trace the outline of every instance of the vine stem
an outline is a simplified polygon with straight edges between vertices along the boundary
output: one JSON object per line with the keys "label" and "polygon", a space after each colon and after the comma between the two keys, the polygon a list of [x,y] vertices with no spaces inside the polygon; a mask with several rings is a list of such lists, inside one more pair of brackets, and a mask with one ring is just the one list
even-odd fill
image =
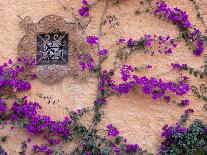
{"label": "vine stem", "polygon": [[[104,18],[107,12],[107,11],[109,4],[109,0],[106,0],[105,6],[100,19],[99,29],[99,33],[98,37],[99,39],[97,51],[98,52],[100,51],[101,43],[101,37],[103,33]],[[99,57],[98,64],[98,76],[99,80],[98,81],[98,90],[100,85],[101,85],[102,69],[102,62],[103,62],[101,58],[102,57]],[[95,128],[97,122],[95,118],[95,116],[96,114],[94,116],[94,118],[92,128],[92,129]],[[98,113],[99,107],[96,107],[94,109],[94,111],[96,113],[97,111]],[[98,91],[96,99],[100,98],[99,97],[99,91]],[[94,107],[95,105],[95,104],[94,102]]]}
{"label": "vine stem", "polygon": [[[100,51],[101,43],[101,37],[103,33],[104,18],[107,12],[107,11],[109,4],[109,0],[106,0],[105,8],[104,9],[102,15],[100,19],[99,29],[99,33],[98,38],[99,38],[98,47],[98,53]],[[102,67],[101,63],[102,65],[101,57],[99,57],[98,68],[99,66],[99,76],[102,74],[100,74],[102,71]]]}
{"label": "vine stem", "polygon": [[[99,30],[99,36],[98,34],[99,41],[97,46],[99,47],[97,49],[99,53],[100,50],[101,44],[101,38],[103,31],[103,25],[104,25],[103,23],[105,15],[106,15],[109,4],[109,0],[106,0],[105,6],[102,14],[100,19]],[[99,87],[101,83],[102,69],[102,61],[100,57],[99,56],[98,65],[98,79],[99,77],[98,87]],[[95,128],[96,124],[97,123],[95,119],[92,122],[92,126],[91,124],[90,129],[88,133],[89,133]],[[75,151],[72,151],[72,153],[69,154],[71,155],[75,155],[76,151],[78,151],[80,146],[81,146],[80,142],[77,147],[73,150]],[[96,113],[98,109],[94,108],[94,112]],[[87,137],[88,134],[86,135],[81,139],[85,139],[83,138]],[[99,94],[98,93],[96,98],[97,99]]]}

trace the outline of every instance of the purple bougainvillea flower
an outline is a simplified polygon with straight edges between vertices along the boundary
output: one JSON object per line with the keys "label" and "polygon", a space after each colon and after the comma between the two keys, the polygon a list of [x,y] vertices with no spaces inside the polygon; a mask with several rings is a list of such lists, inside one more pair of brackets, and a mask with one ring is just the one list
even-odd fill
{"label": "purple bougainvillea flower", "polygon": [[98,44],[98,37],[96,36],[89,36],[87,37],[86,38],[86,42],[90,44]]}
{"label": "purple bougainvillea flower", "polygon": [[89,10],[88,6],[82,6],[82,7],[79,11],[80,16],[84,17],[88,17],[89,15]]}
{"label": "purple bougainvillea flower", "polygon": [[99,55],[107,55],[108,54],[108,50],[106,49],[102,49],[99,51]]}
{"label": "purple bougainvillea flower", "polygon": [[151,65],[147,65],[147,69],[151,69],[153,67]]}
{"label": "purple bougainvillea flower", "polygon": [[32,141],[31,138],[28,138],[27,141],[29,143]]}
{"label": "purple bougainvillea flower", "polygon": [[183,112],[186,114],[192,113],[196,111],[195,110],[191,108],[187,109]]}
{"label": "purple bougainvillea flower", "polygon": [[6,105],[1,97],[0,98],[0,115],[1,117],[1,113],[5,113],[7,109]]}
{"label": "purple bougainvillea flower", "polygon": [[128,42],[127,40],[128,47],[133,47],[134,46],[134,42],[132,38],[129,38]]}
{"label": "purple bougainvillea flower", "polygon": [[120,37],[118,41],[120,43],[125,43],[126,41],[127,40],[123,37]]}
{"label": "purple bougainvillea flower", "polygon": [[10,58],[8,62],[10,64],[10,66],[13,62]]}
{"label": "purple bougainvillea flower", "polygon": [[185,99],[183,100],[182,100],[180,104],[183,106],[185,106],[189,105],[189,100]]}
{"label": "purple bougainvillea flower", "polygon": [[88,5],[88,4],[87,0],[82,0],[82,4],[84,5]]}
{"label": "purple bougainvillea flower", "polygon": [[119,135],[119,130],[116,128],[111,124],[107,125],[108,132],[108,136],[110,136],[115,137]]}
{"label": "purple bougainvillea flower", "polygon": [[85,69],[89,69],[89,71],[92,71],[94,68],[94,61],[90,54],[88,53],[80,52],[78,57],[80,66],[81,66],[83,72]]}
{"label": "purple bougainvillea flower", "polygon": [[138,144],[127,144],[125,149],[127,153],[136,153],[137,152],[139,148]]}
{"label": "purple bougainvillea flower", "polygon": [[115,146],[114,148],[113,146],[113,151],[117,154],[119,154],[121,149],[120,148]]}
{"label": "purple bougainvillea flower", "polygon": [[188,16],[186,12],[181,10],[177,8],[169,8],[165,2],[163,1],[156,3],[157,7],[154,11],[154,15],[155,14],[161,15],[164,19],[165,18],[169,21],[175,24],[177,24],[183,27],[184,28],[191,28],[192,24],[190,22],[188,18]]}
{"label": "purple bougainvillea flower", "polygon": [[171,97],[169,96],[165,96],[164,98],[167,103],[169,103],[171,101]]}
{"label": "purple bougainvillea flower", "polygon": [[186,64],[181,64],[175,63],[171,63],[171,65],[173,68],[174,69],[181,70],[183,67],[183,69],[188,67],[188,65]]}

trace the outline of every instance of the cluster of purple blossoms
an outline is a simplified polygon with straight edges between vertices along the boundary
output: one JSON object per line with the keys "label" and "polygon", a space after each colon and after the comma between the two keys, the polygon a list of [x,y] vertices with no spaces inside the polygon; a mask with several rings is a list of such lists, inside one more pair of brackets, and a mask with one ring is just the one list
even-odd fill
{"label": "cluster of purple blossoms", "polygon": [[[190,33],[190,36],[192,40],[196,42],[196,45],[194,46],[196,46],[194,50],[193,51],[194,55],[196,56],[200,56],[204,51],[205,44],[203,39],[201,39],[201,37],[202,35],[200,30],[195,28],[194,28],[193,32]],[[205,40],[207,40],[207,38],[205,35]]]}
{"label": "cluster of purple blossoms", "polygon": [[30,57],[31,58],[17,58],[18,62],[18,63],[22,63],[22,65],[27,66],[31,68],[34,67],[35,63],[36,65],[36,60],[35,59]]}
{"label": "cluster of purple blossoms", "polygon": [[108,54],[108,50],[106,49],[101,49],[98,54],[100,55],[98,56],[104,56]]}
{"label": "cluster of purple blossoms", "polygon": [[192,113],[196,111],[195,110],[191,108],[187,109],[183,112],[186,114]]}
{"label": "cluster of purple blossoms", "polygon": [[188,17],[187,13],[186,12],[181,10],[177,8],[169,8],[165,2],[163,1],[159,1],[161,2],[157,2],[156,5],[157,6],[153,13],[156,15],[160,15],[165,19],[166,19],[174,24],[178,25],[184,28],[191,28],[192,26],[192,25],[189,20]]}
{"label": "cluster of purple blossoms", "polygon": [[59,144],[61,141],[62,140],[58,139],[51,138],[47,140],[48,144],[53,145]]}
{"label": "cluster of purple blossoms", "polygon": [[152,98],[155,99],[159,98],[165,95],[165,91],[169,88],[169,84],[165,82],[164,82],[160,79],[158,80],[154,78],[151,78],[149,79],[146,77],[145,76],[140,78],[138,76],[134,75],[133,77],[135,80],[136,84],[140,85],[141,86],[144,93],[147,94],[152,94]]}
{"label": "cluster of purple blossoms", "polygon": [[123,37],[120,37],[118,41],[118,43],[125,43],[126,41],[127,40]]}
{"label": "cluster of purple blossoms", "polygon": [[[188,18],[188,16],[186,12],[181,10],[177,8],[169,8],[165,2],[163,1],[156,3],[157,7],[154,11],[153,13],[156,15],[161,15],[162,17],[175,24],[182,28],[187,29],[192,28],[192,24],[190,22]],[[196,42],[194,45],[195,47],[193,51],[193,52],[195,56],[199,56],[203,53],[205,44],[204,41],[205,40],[207,40],[207,37],[206,37],[203,39],[201,32],[201,31],[195,28],[194,29],[192,32],[190,32],[189,36],[188,36],[191,41],[192,39],[192,42]]]}
{"label": "cluster of purple blossoms", "polygon": [[[2,90],[6,87],[10,89],[11,92],[26,90],[29,90],[31,88],[31,84],[30,83],[23,80],[19,77],[23,74],[24,68],[25,67],[17,64],[13,64],[12,60],[9,60],[8,63],[4,63],[1,67],[0,65],[0,90]],[[34,62],[30,60],[26,60],[28,61],[30,66],[33,67]]]}
{"label": "cluster of purple blossoms", "polygon": [[[100,85],[98,86],[98,90],[102,93],[106,95],[108,94],[105,92],[111,92],[109,91],[111,87],[112,89],[114,86],[115,85],[113,80],[112,79],[113,74],[114,76],[114,71],[112,71],[112,70],[108,72],[109,71],[104,70],[102,73],[100,80]],[[104,105],[106,103],[106,99],[105,97],[101,97],[95,100],[97,101],[95,103],[98,105]]]}
{"label": "cluster of purple blossoms", "polygon": [[111,124],[110,124],[108,125],[107,126],[108,132],[108,136],[115,137],[119,135],[120,133],[118,129]]}
{"label": "cluster of purple blossoms", "polygon": [[[121,147],[116,145],[117,144],[112,144],[112,147],[115,154],[120,154],[121,150],[127,153],[135,153],[139,151],[139,145],[137,144],[131,144],[127,143],[127,139],[126,138],[121,141],[124,147],[122,149]],[[112,137],[116,137],[119,136],[120,133],[118,129],[111,124],[107,125],[108,132],[108,136]],[[123,149],[125,150],[122,150]]]}
{"label": "cluster of purple blossoms", "polygon": [[118,155],[120,153],[121,149],[120,147],[115,145],[115,144],[112,145],[113,151],[116,155]]}
{"label": "cluster of purple blossoms", "polygon": [[102,91],[109,90],[109,89],[113,92],[121,94],[125,94],[129,93],[129,91],[136,87],[141,87],[143,92],[146,94],[150,95],[151,94],[153,99],[157,99],[163,97],[165,97],[164,98],[166,102],[170,102],[170,96],[166,95],[167,90],[168,90],[174,93],[179,96],[182,96],[188,93],[190,89],[188,82],[185,77],[179,81],[175,82],[169,81],[170,82],[165,82],[161,79],[157,79],[153,77],[149,78],[145,76],[139,77],[136,75],[130,74],[133,73],[134,69],[132,66],[127,65],[123,65],[123,68],[121,68],[121,76],[123,81],[124,82],[120,84],[116,84],[112,77],[115,73],[112,71],[110,72],[104,71],[102,75],[101,81],[101,85],[99,86],[99,90]]}
{"label": "cluster of purple blossoms", "polygon": [[105,97],[99,97],[101,98],[96,99],[95,103],[98,105],[103,105],[107,103],[105,102],[107,102]]}
{"label": "cluster of purple blossoms", "polygon": [[178,70],[187,69],[188,65],[186,64],[181,64],[175,63],[171,63],[171,67],[172,65],[173,69],[177,70],[176,69]]}
{"label": "cluster of purple blossoms", "polygon": [[0,119],[2,115],[6,112],[7,108],[7,107],[2,98],[0,96]]}
{"label": "cluster of purple blossoms", "polygon": [[[154,35],[154,36],[147,34],[145,34],[144,37],[143,37],[138,41],[143,41],[144,43],[144,47],[146,48],[145,51],[148,51],[152,49],[146,49],[149,48],[153,48],[151,47],[155,44],[158,44],[158,48],[157,50],[160,54],[164,53],[165,54],[172,54],[172,50],[177,47],[177,45],[173,39],[172,40],[170,36],[165,36],[167,37],[160,35],[161,36]],[[137,41],[136,41],[131,38],[127,40],[127,46],[131,48],[135,46],[138,46]],[[121,41],[125,39],[120,37],[119,42],[122,43]]]}
{"label": "cluster of purple blossoms", "polygon": [[[180,96],[187,94],[189,92],[190,88],[189,84],[187,83],[185,79],[182,80],[178,82],[165,82],[161,79],[152,78],[148,78],[145,76],[139,77],[136,75],[130,75],[130,72],[134,71],[132,66],[124,65],[123,69],[121,69],[122,78],[124,82],[118,85],[113,84],[115,83],[110,84],[114,87],[111,88],[115,90],[115,92],[119,92],[120,94],[125,93],[125,94],[129,92],[130,90],[136,86],[141,86],[144,93],[147,94],[151,94],[153,99],[156,99],[165,96],[166,91],[168,90],[175,93]],[[167,100],[171,99],[168,96]],[[128,80],[131,78],[132,76],[132,80]]]}
{"label": "cluster of purple blossoms", "polygon": [[181,100],[180,106],[181,104],[181,106],[185,106],[189,105],[189,100],[188,99],[185,99]]}
{"label": "cluster of purple blossoms", "polygon": [[79,12],[80,16],[84,17],[88,17],[89,15],[89,9],[88,2],[86,0],[82,0],[83,7],[82,5],[81,9],[79,9]]}
{"label": "cluster of purple blossoms", "polygon": [[178,123],[174,126],[171,126],[165,125],[162,130],[164,131],[161,133],[161,137],[169,138],[170,137],[174,134],[180,133],[180,134],[188,132],[187,131],[187,129]]}
{"label": "cluster of purple blossoms", "polygon": [[145,35],[144,37],[146,40],[146,45],[147,47],[151,47],[152,45],[152,43],[158,43],[158,52],[161,53],[168,54],[172,54],[172,48],[176,48],[177,46],[177,45],[174,41],[174,40],[169,37],[171,36],[166,36],[166,37],[161,35],[159,36],[156,35],[152,36],[148,34],[149,35]]}
{"label": "cluster of purple blossoms", "polygon": [[196,45],[198,46],[196,48],[193,52],[195,56],[200,56],[201,54],[202,52],[203,54],[204,48],[204,42],[201,40],[199,38]]}
{"label": "cluster of purple blossoms", "polygon": [[[125,144],[125,147],[124,152],[126,152],[128,154],[132,154],[133,152],[133,154],[138,152],[139,150],[139,145],[137,144]],[[120,147],[115,145],[114,143],[112,146],[114,153],[118,155],[118,154],[122,154],[119,152],[121,152],[121,148]]]}
{"label": "cluster of purple blossoms", "polygon": [[92,71],[94,68],[94,61],[90,54],[88,53],[80,52],[78,56],[80,67],[81,65],[82,71],[83,71],[87,69],[90,71]]}
{"label": "cluster of purple blossoms", "polygon": [[187,133],[187,128],[186,128],[178,123],[177,124],[172,126],[166,125],[163,127],[163,131],[161,135],[161,137],[164,137],[165,139],[165,141],[161,143],[161,145],[159,149],[159,153],[161,154],[165,154],[169,150],[171,145],[176,143],[177,141],[176,135],[181,135]]}
{"label": "cluster of purple blossoms", "polygon": [[66,118],[62,121],[55,121],[51,120],[50,116],[42,116],[37,114],[37,110],[42,108],[41,107],[38,103],[28,102],[25,98],[24,101],[21,103],[14,102],[11,108],[11,117],[12,121],[18,121],[24,119],[25,121],[24,127],[28,132],[33,134],[35,135],[44,134],[42,133],[50,135],[50,137],[54,136],[58,136],[62,138],[68,138],[70,135],[69,129],[68,127],[70,124],[71,123],[68,117],[64,117]]}
{"label": "cluster of purple blossoms", "polygon": [[87,0],[82,0],[82,4],[84,5],[88,5],[88,4]]}
{"label": "cluster of purple blossoms", "polygon": [[105,70],[102,72],[101,80],[100,83],[101,83],[98,88],[100,90],[98,91],[105,92],[103,91],[110,89],[108,88],[113,88],[115,86],[114,82],[116,81],[112,80],[112,76],[114,75],[114,71],[109,71],[109,72]]}
{"label": "cluster of purple blossoms", "polygon": [[134,72],[134,68],[132,66],[128,65],[123,65],[121,69],[121,72],[122,80],[126,82],[127,81],[131,78],[131,73]]}
{"label": "cluster of purple blossoms", "polygon": [[131,48],[136,45],[136,41],[131,38],[129,38],[127,42],[127,46]]}
{"label": "cluster of purple blossoms", "polygon": [[126,151],[128,153],[136,153],[139,149],[139,145],[137,144],[126,144],[125,152]]}
{"label": "cluster of purple blossoms", "polygon": [[38,152],[44,153],[48,155],[53,153],[53,149],[49,148],[48,147],[48,146],[42,144],[41,146],[35,145],[33,146],[32,150],[37,153]]}
{"label": "cluster of purple blossoms", "polygon": [[86,40],[85,41],[90,44],[93,45],[94,44],[98,44],[98,37],[96,36],[90,36],[86,37]]}
{"label": "cluster of purple blossoms", "polygon": [[171,97],[169,96],[164,96],[164,100],[168,103],[171,101]]}

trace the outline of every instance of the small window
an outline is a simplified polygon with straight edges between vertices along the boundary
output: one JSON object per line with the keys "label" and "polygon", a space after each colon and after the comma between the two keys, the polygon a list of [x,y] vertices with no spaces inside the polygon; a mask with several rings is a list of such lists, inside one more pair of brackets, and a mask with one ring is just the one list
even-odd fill
{"label": "small window", "polygon": [[37,65],[42,65],[63,64],[67,64],[68,62],[68,34],[64,32],[58,32],[58,33],[40,34],[37,35],[37,52],[36,59]]}

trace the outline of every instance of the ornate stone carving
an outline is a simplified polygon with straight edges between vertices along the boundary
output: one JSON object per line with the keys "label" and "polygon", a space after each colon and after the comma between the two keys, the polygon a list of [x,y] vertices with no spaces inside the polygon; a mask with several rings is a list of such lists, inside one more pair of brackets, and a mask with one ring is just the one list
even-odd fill
{"label": "ornate stone carving", "polygon": [[[40,34],[49,34],[54,33],[63,32],[67,33],[69,49],[68,47],[69,53],[67,64],[55,64],[37,65],[35,66],[33,71],[37,76],[40,79],[48,83],[51,83],[59,81],[60,79],[64,77],[72,70],[73,72],[72,74],[76,74],[77,75],[74,71],[78,72],[77,57],[77,51],[79,50],[79,46],[82,46],[83,40],[79,30],[78,31],[78,26],[76,23],[72,22],[66,22],[62,17],[54,15],[49,15],[40,19],[38,23],[33,23],[30,17],[25,17],[20,23],[20,27],[25,29],[27,34],[23,36],[18,45],[17,49],[18,53],[21,58],[31,58],[31,57],[36,59],[37,47],[37,36]],[[73,68],[70,67],[73,66]]]}

